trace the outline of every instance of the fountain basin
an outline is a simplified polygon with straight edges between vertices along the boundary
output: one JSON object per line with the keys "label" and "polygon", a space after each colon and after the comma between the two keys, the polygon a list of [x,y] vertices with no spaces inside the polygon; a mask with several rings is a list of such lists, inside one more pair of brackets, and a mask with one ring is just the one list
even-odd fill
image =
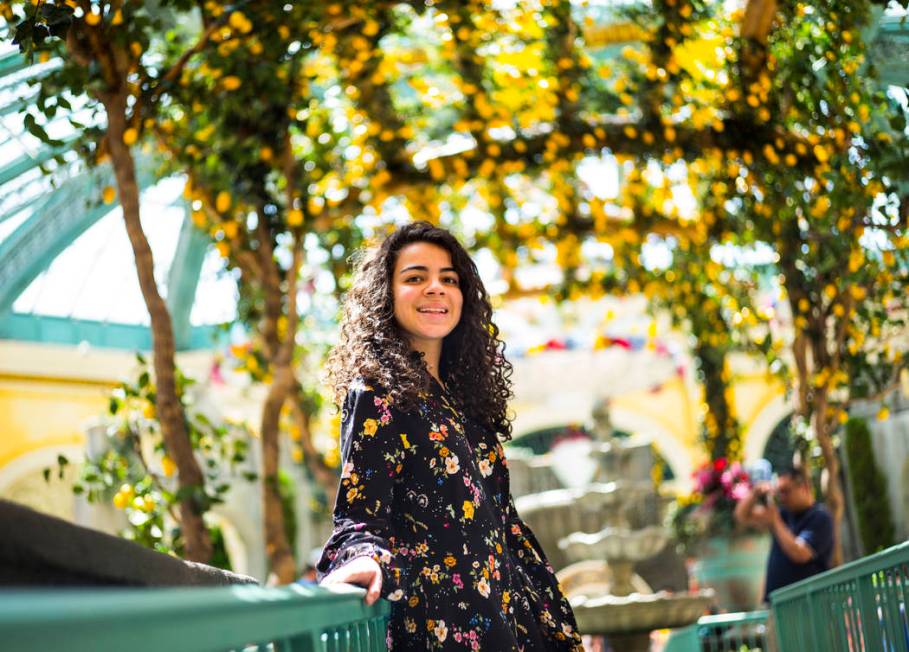
{"label": "fountain basin", "polygon": [[604,559],[609,562],[625,561],[630,562],[637,562],[652,558],[662,550],[671,537],[669,531],[662,527],[653,525],[642,529],[631,530],[627,528],[608,527],[596,533],[575,532],[557,542],[570,561],[579,561],[587,559]]}
{"label": "fountain basin", "polygon": [[570,601],[581,632],[590,635],[604,635],[629,633],[648,632],[655,629],[684,627],[697,621],[704,613],[714,599],[714,592],[708,589],[692,594],[675,594],[663,591],[652,594],[641,594],[633,593],[627,596],[618,596],[606,595],[594,598],[583,596],[578,596]]}
{"label": "fountain basin", "polygon": [[[557,572],[557,578],[565,596],[570,600],[581,597],[592,598],[608,594],[617,595],[616,588],[617,579],[612,568],[604,560],[584,560],[572,564]],[[643,577],[631,572],[627,578],[618,578],[618,582],[624,581],[631,586],[623,593],[627,595],[632,593],[647,594],[654,593]]]}
{"label": "fountain basin", "polygon": [[535,534],[549,559],[556,569],[565,567],[569,562],[567,556],[558,546],[558,541],[575,532],[598,532],[607,526],[637,526],[638,515],[649,513],[648,506],[656,501],[651,481],[622,481],[620,482],[598,483],[582,488],[552,490],[516,498],[515,503],[517,512]]}

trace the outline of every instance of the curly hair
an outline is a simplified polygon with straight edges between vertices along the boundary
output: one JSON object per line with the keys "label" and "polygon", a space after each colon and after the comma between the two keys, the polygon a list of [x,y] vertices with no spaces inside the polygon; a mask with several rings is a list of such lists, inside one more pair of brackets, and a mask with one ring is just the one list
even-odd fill
{"label": "curly hair", "polygon": [[353,282],[344,300],[339,341],[329,355],[326,367],[327,380],[333,390],[335,403],[340,406],[352,385],[359,379],[383,387],[399,410],[410,411],[416,407],[420,394],[429,390],[430,376],[421,353],[413,351],[394,314],[392,278],[399,253],[403,247],[419,241],[432,244],[448,251],[458,277],[463,299],[462,312],[458,324],[443,340],[439,372],[450,395],[467,416],[487,431],[504,440],[511,439],[512,423],[506,406],[512,396],[511,383],[512,366],[504,357],[504,344],[492,319],[492,307],[475,264],[459,241],[448,231],[425,222],[415,222],[399,228],[389,235],[378,248],[360,252],[355,263]]}

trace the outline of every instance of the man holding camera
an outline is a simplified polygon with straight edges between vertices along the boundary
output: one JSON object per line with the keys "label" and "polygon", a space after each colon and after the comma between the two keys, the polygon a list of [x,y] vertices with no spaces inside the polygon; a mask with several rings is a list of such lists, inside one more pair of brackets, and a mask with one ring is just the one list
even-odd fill
{"label": "man holding camera", "polygon": [[768,482],[760,482],[737,504],[734,515],[737,521],[741,524],[770,530],[773,540],[768,559],[764,595],[765,603],[772,591],[822,572],[828,569],[833,546],[833,521],[826,508],[815,501],[811,481],[802,467],[791,467],[779,473],[774,487]]}

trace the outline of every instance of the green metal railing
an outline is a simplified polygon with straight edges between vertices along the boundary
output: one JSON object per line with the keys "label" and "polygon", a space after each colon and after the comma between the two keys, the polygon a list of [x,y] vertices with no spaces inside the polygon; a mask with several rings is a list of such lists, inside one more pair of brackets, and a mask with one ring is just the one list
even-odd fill
{"label": "green metal railing", "polygon": [[0,648],[21,652],[114,652],[208,652],[234,650],[246,652],[385,652],[385,628],[390,607],[384,600],[368,608],[363,602],[364,591],[359,589],[337,590],[293,585],[279,588],[244,586],[216,588],[146,589],[77,589],[0,591]]}
{"label": "green metal railing", "polygon": [[696,628],[701,652],[762,652],[767,649],[765,639],[768,615],[768,611],[757,611],[706,616],[699,619]]}
{"label": "green metal railing", "polygon": [[766,642],[768,611],[756,611],[705,616],[699,619],[697,623],[674,632],[663,652],[763,652],[767,649]]}
{"label": "green metal railing", "polygon": [[802,650],[834,650],[848,652],[880,651],[891,652],[909,652],[909,620],[906,615],[909,604],[909,541],[883,551],[773,592],[771,598],[776,624],[777,639],[782,652]]}

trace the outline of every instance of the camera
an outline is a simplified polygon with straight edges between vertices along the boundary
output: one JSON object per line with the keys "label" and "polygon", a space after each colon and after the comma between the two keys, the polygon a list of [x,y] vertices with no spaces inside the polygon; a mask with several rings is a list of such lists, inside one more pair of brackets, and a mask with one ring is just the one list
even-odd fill
{"label": "camera", "polygon": [[[772,466],[768,460],[761,458],[753,463],[749,471],[749,473],[752,483],[754,488],[760,484],[770,482],[772,478]],[[766,506],[770,498],[767,493],[762,493],[756,497],[758,504]]]}

